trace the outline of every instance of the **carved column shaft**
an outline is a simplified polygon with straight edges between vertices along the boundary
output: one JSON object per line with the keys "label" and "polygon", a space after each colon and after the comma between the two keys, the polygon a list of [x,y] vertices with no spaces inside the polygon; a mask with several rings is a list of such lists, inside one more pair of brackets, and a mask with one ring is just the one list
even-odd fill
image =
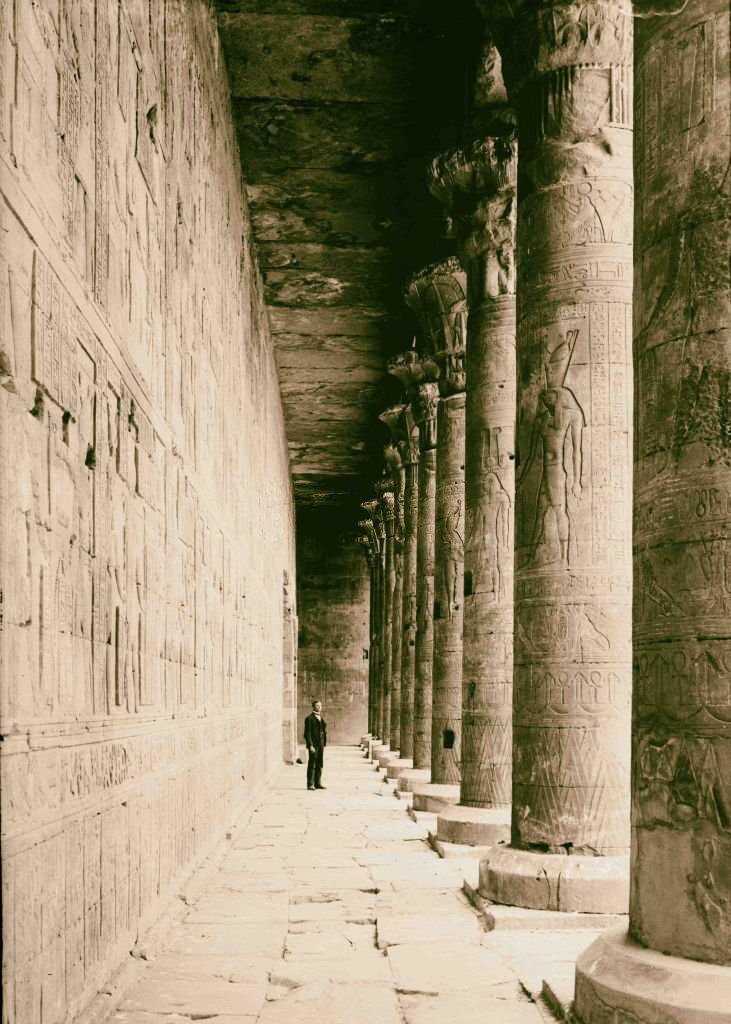
{"label": "carved column shaft", "polygon": [[431,769],[431,735],[433,644],[434,566],[436,474],[436,452],[438,389],[437,383],[424,383],[418,388],[417,417],[419,422],[420,456],[418,471],[418,500],[416,602],[417,627],[415,649],[415,668],[413,762],[416,769]]}
{"label": "carved column shaft", "polygon": [[[507,63],[515,76],[509,84],[519,104],[518,264],[518,394],[516,508],[512,845],[528,850],[562,854],[624,854],[629,846],[629,750],[631,542],[631,418],[632,110],[632,12],[629,0],[564,1],[534,5],[521,2],[512,7],[514,49]],[[489,18],[496,5],[483,5]]]}
{"label": "carved column shaft", "polygon": [[469,303],[466,366],[465,534],[461,784],[460,805],[484,808],[510,805],[512,752],[513,543],[515,403],[515,277],[514,273],[516,144],[508,128],[503,136],[488,138],[438,159],[432,168],[432,191],[443,201],[451,217],[467,279]]}
{"label": "carved column shaft", "polygon": [[435,509],[434,644],[432,718],[431,782],[435,784],[458,784],[460,780],[460,757],[463,603],[465,448],[465,396],[463,392],[443,397],[439,404]]}
{"label": "carved column shaft", "polygon": [[631,885],[631,933],[655,950],[709,962],[731,964],[731,546],[731,300],[728,271],[731,206],[728,177],[731,146],[729,135],[729,8],[727,0],[691,0],[678,15],[638,20],[636,117],[640,137],[635,159],[637,246],[635,265],[636,428],[634,593],[633,850]]}
{"label": "carved column shaft", "polygon": [[436,442],[436,470],[434,556],[434,601],[432,609],[424,608],[424,616],[432,616],[433,626],[431,783],[457,783],[459,779],[461,697],[464,528],[464,361],[467,313],[465,274],[456,260],[448,260],[427,268],[412,280],[407,298],[418,312],[426,345],[439,376],[439,401],[437,436],[425,439],[425,446]]}
{"label": "carved column shaft", "polygon": [[418,459],[419,427],[413,426],[403,453],[406,477],[404,509],[403,568],[401,690],[401,739],[400,746],[401,758],[414,758],[414,699],[415,677],[415,649],[417,616],[417,552],[419,463]]}
{"label": "carved column shaft", "polygon": [[[403,577],[402,572],[403,565],[402,548],[405,483],[405,470],[396,443],[387,445],[384,452],[387,468],[395,483],[395,512],[392,539],[393,577],[391,605],[390,703],[390,731],[385,740],[393,751],[400,751],[401,697],[402,602]],[[404,406],[398,405],[387,410],[378,417],[389,426],[393,439],[397,441],[402,432],[401,423]]]}
{"label": "carved column shaft", "polygon": [[395,497],[391,491],[382,493],[382,499],[385,529],[385,553],[383,569],[384,575],[384,588],[382,638],[383,644],[382,683],[381,729],[383,742],[390,744],[391,730],[392,631],[393,623],[393,605],[395,582],[395,540],[394,536],[395,506]]}
{"label": "carved column shaft", "polygon": [[729,73],[731,14],[727,0],[638,0],[636,5],[635,182],[635,411],[632,783],[632,841],[629,936],[604,933],[577,961],[574,1011],[584,1024],[629,1019],[640,1024],[663,1020],[691,1024],[729,1018],[731,1003],[731,482],[731,376],[729,246],[731,231],[731,194],[729,190],[731,81]]}
{"label": "carved column shaft", "polygon": [[360,521],[359,525],[366,535],[361,541],[368,546],[371,585],[370,590],[370,620],[369,631],[370,644],[369,667],[369,732],[374,736],[379,736],[381,695],[382,601],[381,543],[377,526],[377,514],[380,510],[379,502],[372,500],[361,505],[369,514],[370,518]]}
{"label": "carved column shaft", "polygon": [[415,388],[422,376],[422,367],[417,351],[411,349],[401,353],[388,362],[388,372],[399,380],[404,390],[404,399],[408,404],[403,405],[399,422],[398,445],[404,477],[404,490],[401,515],[402,529],[402,585],[400,709],[401,713],[399,750],[402,759],[413,759],[414,729],[415,650],[417,624],[416,601],[419,434],[414,411]]}

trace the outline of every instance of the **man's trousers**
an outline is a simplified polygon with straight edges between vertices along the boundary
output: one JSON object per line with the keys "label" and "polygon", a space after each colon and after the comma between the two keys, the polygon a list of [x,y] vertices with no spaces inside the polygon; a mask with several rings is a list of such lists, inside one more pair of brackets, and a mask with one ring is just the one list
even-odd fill
{"label": "man's trousers", "polygon": [[308,753],[307,780],[308,787],[320,785],[323,766],[323,760],[324,752],[323,748],[315,748],[314,753],[311,749]]}

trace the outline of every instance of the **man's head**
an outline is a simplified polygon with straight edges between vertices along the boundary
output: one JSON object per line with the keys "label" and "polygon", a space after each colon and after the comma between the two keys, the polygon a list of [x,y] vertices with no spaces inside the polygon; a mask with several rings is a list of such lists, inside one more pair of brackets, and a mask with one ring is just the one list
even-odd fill
{"label": "man's head", "polygon": [[312,700],[312,708],[315,713],[320,714],[322,707],[321,701],[318,699]]}

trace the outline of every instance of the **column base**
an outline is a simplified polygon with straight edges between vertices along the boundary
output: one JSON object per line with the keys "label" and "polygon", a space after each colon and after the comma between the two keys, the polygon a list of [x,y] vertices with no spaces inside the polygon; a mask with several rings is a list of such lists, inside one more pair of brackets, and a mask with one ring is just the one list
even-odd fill
{"label": "column base", "polygon": [[389,780],[395,780],[405,771],[413,767],[413,760],[410,758],[399,758],[389,762],[386,767],[386,775]]}
{"label": "column base", "polygon": [[629,856],[567,856],[537,853],[511,847],[495,847],[480,863],[479,891],[482,896],[496,903],[539,910],[610,914],[624,914],[628,912],[629,898]]}
{"label": "column base", "polygon": [[367,749],[372,738],[371,734],[369,733],[362,736],[360,740],[360,745],[363,750]]}
{"label": "column base", "polygon": [[603,1024],[608,1021],[625,1020],[638,1024],[727,1024],[731,1005],[731,971],[728,966],[715,965],[663,954],[646,948],[633,941],[624,929],[610,931],[600,936],[578,959],[576,970],[574,1012],[580,1024]]}
{"label": "column base", "polygon": [[382,742],[378,742],[373,744],[371,748],[371,759],[373,762],[377,762],[379,756],[386,751],[390,751],[389,745]]}
{"label": "column base", "polygon": [[491,846],[510,843],[511,823],[511,811],[510,806],[487,808],[468,807],[458,804],[446,807],[439,815],[437,825],[437,837],[440,842],[452,843],[468,846]]}
{"label": "column base", "polygon": [[431,775],[430,769],[411,768],[406,770],[398,777],[397,786],[399,792],[406,793],[412,793],[415,786],[429,783]]}
{"label": "column base", "polygon": [[451,804],[458,804],[460,796],[460,785],[427,783],[414,786],[413,791],[413,810],[435,813],[439,813],[444,808]]}
{"label": "column base", "polygon": [[387,765],[391,762],[399,758],[399,750],[386,749],[376,757],[377,758],[379,769],[385,770]]}

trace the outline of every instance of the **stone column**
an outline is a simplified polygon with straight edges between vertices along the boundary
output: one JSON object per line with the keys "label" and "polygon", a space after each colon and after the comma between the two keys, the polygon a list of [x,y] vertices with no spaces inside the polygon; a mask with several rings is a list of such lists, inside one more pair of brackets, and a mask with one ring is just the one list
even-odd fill
{"label": "stone column", "polygon": [[368,718],[369,738],[373,739],[377,737],[377,718],[378,694],[380,629],[379,584],[380,555],[378,537],[373,520],[369,518],[359,522],[359,526],[364,532],[364,536],[357,538],[364,548],[370,571],[369,641],[369,681]]}
{"label": "stone column", "polygon": [[370,517],[359,524],[368,532],[373,531],[375,597],[373,622],[371,635],[375,643],[375,662],[373,670],[374,688],[372,733],[383,744],[384,662],[384,649],[386,557],[385,529],[381,512],[381,502],[373,499],[362,503],[362,507]]}
{"label": "stone column", "polygon": [[[379,417],[388,424],[394,443],[398,446],[400,479],[402,483],[403,498],[397,502],[401,554],[401,612],[398,656],[400,657],[400,726],[399,745],[400,757],[387,763],[386,774],[389,779],[397,779],[405,770],[413,768],[413,721],[416,615],[416,542],[418,495],[418,428],[414,420],[411,405],[403,404]],[[410,350],[388,363],[388,371],[401,379],[405,386],[405,398],[410,399],[409,385],[416,353]],[[394,658],[398,654],[394,644]]]}
{"label": "stone column", "polygon": [[405,471],[403,559],[402,633],[401,690],[401,759],[407,762],[404,767],[413,767],[414,747],[414,711],[416,612],[418,504],[419,458],[419,429],[416,424],[411,406],[406,407],[404,414],[407,437],[400,442],[400,452]]}
{"label": "stone column", "polygon": [[414,412],[419,434],[418,493],[416,572],[416,628],[414,664],[413,769],[404,771],[399,777],[398,788],[404,792],[411,791],[415,784],[429,782],[431,774],[431,722],[432,700],[435,510],[437,413],[439,400],[438,386],[435,379],[438,370],[435,363],[426,357],[417,363]]}
{"label": "stone column", "polygon": [[628,896],[631,604],[631,452],[632,68],[632,12],[629,0],[489,2],[481,6],[499,34],[506,84],[519,113],[517,394],[512,825],[511,847],[496,849],[481,865],[480,891],[494,901],[543,909],[624,912]]}
{"label": "stone column", "polygon": [[[392,443],[384,448],[384,457],[387,468],[395,483],[395,513],[393,539],[394,578],[392,604],[391,651],[391,700],[389,746],[398,759],[400,750],[401,698],[402,599],[403,581],[403,550],[405,472],[397,445]],[[399,425],[404,406],[394,406],[381,414],[380,419],[388,425],[395,440],[399,438],[400,430]]]}
{"label": "stone column", "polygon": [[515,429],[515,275],[514,271],[516,148],[514,132],[507,120],[504,135],[483,140],[439,158],[432,167],[432,192],[446,205],[467,277],[469,305],[466,366],[465,542],[461,784],[459,805],[445,808],[438,818],[438,839],[469,845],[489,845],[510,840],[512,737],[514,441]]}
{"label": "stone column", "polygon": [[629,935],[609,934],[587,950],[577,964],[576,1007],[585,1024],[616,1019],[701,1024],[731,1020],[731,524],[731,292],[728,261],[731,224],[730,159],[729,0],[692,0],[670,4],[639,4],[636,26],[636,115],[635,386],[636,390],[634,523],[632,860]]}
{"label": "stone column", "polygon": [[464,361],[467,317],[466,278],[459,263],[452,259],[428,268],[412,281],[412,287],[420,292],[419,305],[430,347],[438,366],[440,397],[438,416],[436,463],[434,593],[433,618],[434,638],[432,696],[431,782],[414,786],[414,807],[418,810],[438,810],[446,804],[458,802],[461,710],[464,529]]}
{"label": "stone column", "polygon": [[380,494],[382,514],[385,531],[384,545],[385,551],[382,628],[383,653],[381,722],[382,740],[390,752],[391,720],[392,641],[393,609],[393,600],[395,580],[394,543],[395,509],[395,498],[390,480],[379,481],[378,490]]}
{"label": "stone column", "polygon": [[[357,541],[361,546],[368,565],[369,581],[369,637],[368,670],[367,721],[368,733],[361,738],[361,746],[367,745],[373,735],[372,728],[373,692],[374,681],[373,676],[374,660],[373,656],[374,646],[373,630],[374,614],[374,561],[368,535],[358,536]],[[364,526],[364,520],[359,525]]]}

